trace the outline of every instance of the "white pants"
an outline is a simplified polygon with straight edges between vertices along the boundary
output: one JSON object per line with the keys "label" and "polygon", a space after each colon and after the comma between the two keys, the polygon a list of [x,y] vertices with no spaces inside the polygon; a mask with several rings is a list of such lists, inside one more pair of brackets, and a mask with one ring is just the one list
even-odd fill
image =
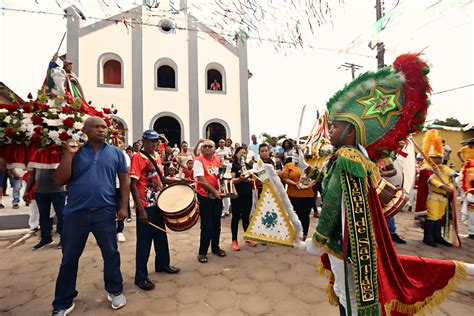
{"label": "white pants", "polygon": [[[29,206],[29,219],[28,223],[31,230],[32,230],[39,227],[39,219],[40,215],[39,214],[39,210],[37,205],[36,200],[31,200]],[[53,207],[51,207],[50,212],[50,218],[54,218],[55,216],[55,212]]]}
{"label": "white pants", "polygon": [[226,197],[228,198],[223,198],[222,201],[223,201],[223,205],[222,214],[229,214],[230,206],[231,205],[230,198]]}
{"label": "white pants", "polygon": [[[345,308],[347,316],[348,311],[346,299],[346,291],[344,265],[343,261],[330,254],[328,254],[331,265],[331,269],[335,277],[334,288],[334,293],[338,296],[340,304]],[[357,304],[355,295],[355,286],[353,273],[352,266],[348,263],[348,282],[350,295],[351,307],[351,311],[352,315],[357,315]]]}
{"label": "white pants", "polygon": [[467,193],[462,206],[461,215],[462,213],[461,220],[467,227],[468,236],[469,235],[474,235],[474,211],[470,211],[467,206],[468,202],[470,203],[474,203],[474,194]]}
{"label": "white pants", "polygon": [[39,227],[39,210],[37,205],[36,200],[31,200],[29,206],[29,226],[31,230],[32,230]]}

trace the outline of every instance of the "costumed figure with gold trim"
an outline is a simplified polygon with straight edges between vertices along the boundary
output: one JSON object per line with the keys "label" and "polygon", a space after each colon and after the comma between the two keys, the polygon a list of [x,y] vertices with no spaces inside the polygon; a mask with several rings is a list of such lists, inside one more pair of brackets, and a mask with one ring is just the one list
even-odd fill
{"label": "costumed figure with gold trim", "polygon": [[[456,176],[456,172],[447,166],[442,164],[444,155],[442,140],[436,129],[427,131],[423,140],[423,153],[425,160],[420,172],[416,210],[417,214],[421,214],[426,210],[426,219],[424,225],[424,235],[423,242],[429,246],[436,247],[438,243],[450,247],[452,246],[451,242],[458,245],[458,239],[456,230],[455,215],[455,199],[452,199],[456,189],[454,182],[454,176]],[[443,238],[441,232],[443,227],[444,237],[450,241],[450,243]]]}
{"label": "costumed figure with gold trim", "polygon": [[446,297],[465,276],[467,272],[474,273],[474,266],[452,260],[442,260],[398,255],[393,246],[376,189],[381,176],[375,162],[400,150],[409,134],[419,131],[425,119],[428,105],[428,94],[431,90],[426,75],[430,68],[416,53],[398,56],[392,67],[385,67],[374,73],[370,72],[361,75],[330,99],[327,106],[332,125],[331,140],[337,151],[328,159],[328,171],[323,180],[323,206],[317,227],[312,239],[306,239],[307,251],[313,254],[321,254],[320,271],[331,278],[327,291],[331,302],[339,306],[342,315],[410,315],[420,312],[427,312]]}
{"label": "costumed figure with gold trim", "polygon": [[474,239],[474,159],[465,162],[463,166],[462,173],[462,182],[464,195],[464,199],[462,207],[462,221],[467,227],[468,235],[470,239]]}
{"label": "costumed figure with gold trim", "polygon": [[464,146],[460,148],[457,154],[459,158],[463,164],[461,170],[461,187],[465,193],[466,192],[473,187],[470,182],[469,174],[474,173],[474,138],[472,138],[461,142]]}

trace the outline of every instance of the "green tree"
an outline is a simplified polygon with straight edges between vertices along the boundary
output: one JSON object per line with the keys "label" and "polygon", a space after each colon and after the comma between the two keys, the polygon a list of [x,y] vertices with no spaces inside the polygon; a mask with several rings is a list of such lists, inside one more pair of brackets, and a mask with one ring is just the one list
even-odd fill
{"label": "green tree", "polygon": [[434,124],[439,125],[453,127],[461,127],[463,126],[458,119],[451,117],[443,121],[441,120],[436,120],[435,119]]}
{"label": "green tree", "polygon": [[282,140],[286,139],[287,137],[287,135],[286,134],[282,134],[277,136],[273,136],[265,132],[260,134],[260,137],[263,138],[262,143],[264,142],[265,143],[270,144],[271,142],[272,137],[276,137],[277,139],[277,144],[281,145]]}

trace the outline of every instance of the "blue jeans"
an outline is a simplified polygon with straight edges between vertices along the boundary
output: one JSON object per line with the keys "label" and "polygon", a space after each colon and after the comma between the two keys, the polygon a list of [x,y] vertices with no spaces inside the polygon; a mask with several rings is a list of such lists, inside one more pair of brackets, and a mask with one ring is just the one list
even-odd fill
{"label": "blue jeans", "polygon": [[62,250],[63,256],[58,276],[56,281],[55,298],[53,305],[53,309],[64,309],[70,307],[78,293],[76,289],[76,283],[78,268],[78,263],[87,241],[90,232],[92,232],[101,251],[104,262],[104,278],[105,288],[108,293],[121,293],[123,290],[122,277],[120,269],[120,254],[117,249],[116,230],[116,213],[115,206],[108,206],[94,210],[90,209],[81,209],[64,215],[64,221],[62,239]]}
{"label": "blue jeans", "polygon": [[394,217],[388,217],[390,218],[386,218],[387,225],[389,230],[390,234],[395,234],[396,232],[396,228],[395,221]]}
{"label": "blue jeans", "polygon": [[[136,264],[135,283],[137,284],[143,282],[148,276],[147,264],[149,259],[152,241],[154,246],[155,254],[155,270],[163,268],[170,265],[170,257],[167,236],[167,234],[149,225],[143,223],[137,220],[136,227],[136,234],[137,238],[136,243]],[[164,222],[156,207],[154,206],[145,208],[149,221],[160,227],[165,228]]]}
{"label": "blue jeans", "polygon": [[200,238],[199,255],[206,255],[208,251],[209,246],[211,243],[211,251],[219,251],[219,243],[221,228],[221,215],[223,204],[221,199],[212,199],[204,197],[198,194],[199,208],[200,212],[201,230]]}
{"label": "blue jeans", "polygon": [[20,192],[22,185],[22,179],[14,179],[14,177],[10,174],[9,173],[8,177],[10,181],[10,185],[12,186],[13,190],[13,198],[12,202],[14,205],[18,205],[20,202]]}
{"label": "blue jeans", "polygon": [[52,227],[50,217],[50,210],[52,204],[56,212],[57,223],[57,232],[62,236],[63,220],[63,212],[65,204],[66,192],[62,192],[44,193],[35,192],[35,199],[37,203],[40,216],[41,239],[49,241],[52,240]]}

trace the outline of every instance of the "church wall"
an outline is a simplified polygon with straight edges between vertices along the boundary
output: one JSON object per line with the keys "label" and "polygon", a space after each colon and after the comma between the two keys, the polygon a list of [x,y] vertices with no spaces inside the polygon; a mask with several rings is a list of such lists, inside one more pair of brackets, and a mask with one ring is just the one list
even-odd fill
{"label": "church wall", "polygon": [[[180,118],[183,123],[184,133],[184,139],[189,140],[189,92],[187,45],[187,32],[178,30],[174,32],[166,33],[162,31],[159,27],[145,27],[143,30],[143,81],[144,119],[143,126],[146,128],[152,128],[156,115],[162,112],[170,112],[174,113]],[[169,89],[156,88],[156,62],[163,58],[171,59],[177,67],[175,74],[177,81],[177,88],[173,90]],[[160,20],[151,20],[152,23],[158,24]],[[183,26],[180,20],[178,25]],[[177,16],[172,18],[176,20]]]}
{"label": "church wall", "polygon": [[[118,110],[117,116],[124,120],[131,131],[132,125],[132,86],[131,39],[131,31],[127,35],[127,30],[123,24],[112,24],[99,30],[86,34],[79,39],[80,81],[87,101],[92,100],[95,107],[110,107],[112,103]],[[120,56],[122,63],[123,81],[122,83],[123,87],[100,87],[98,80],[98,58],[105,53],[114,53]]]}
{"label": "church wall", "polygon": [[[239,66],[239,58],[226,48],[206,33],[199,33],[198,42],[199,84],[199,119],[201,134],[204,128],[204,124],[211,119],[219,119],[227,122],[230,128],[230,136],[235,141],[241,142],[240,93]],[[206,88],[207,83],[206,78],[206,67],[211,63],[219,63],[225,70],[225,87],[223,92],[208,92]]]}

